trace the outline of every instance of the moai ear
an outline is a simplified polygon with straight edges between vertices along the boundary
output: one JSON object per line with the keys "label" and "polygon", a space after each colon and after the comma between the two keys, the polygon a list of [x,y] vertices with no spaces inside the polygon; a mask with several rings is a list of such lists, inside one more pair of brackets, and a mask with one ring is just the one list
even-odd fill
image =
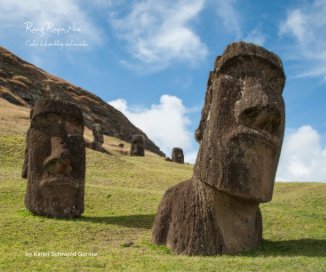
{"label": "moai ear", "polygon": [[29,134],[30,130],[29,128],[26,134],[26,144],[25,149],[24,160],[22,170],[22,178],[27,179],[28,171],[28,150]]}
{"label": "moai ear", "polygon": [[[27,179],[28,171],[27,167],[28,163],[28,150],[25,151],[25,156],[22,169],[22,178]],[[27,150],[27,147],[26,148]]]}
{"label": "moai ear", "polygon": [[195,138],[198,143],[200,143],[202,139],[206,125],[207,120],[211,106],[212,98],[212,87],[211,89],[214,72],[210,71],[209,76],[207,84],[207,89],[205,97],[205,101],[201,114],[201,119],[198,127],[195,132]]}

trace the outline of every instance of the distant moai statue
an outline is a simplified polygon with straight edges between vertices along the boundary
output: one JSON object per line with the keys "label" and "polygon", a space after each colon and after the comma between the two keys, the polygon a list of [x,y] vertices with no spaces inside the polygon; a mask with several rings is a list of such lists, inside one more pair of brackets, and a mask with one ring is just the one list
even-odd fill
{"label": "distant moai statue", "polygon": [[43,216],[63,218],[79,217],[84,211],[85,157],[85,143],[83,138],[84,124],[82,112],[77,105],[62,100],[54,99],[40,99],[36,103],[33,109],[30,127],[27,134],[27,149],[25,161],[26,167],[26,175],[28,180],[25,198],[25,205],[32,213]]}
{"label": "distant moai statue", "polygon": [[103,130],[101,125],[97,122],[95,122],[92,127],[93,139],[92,145],[92,149],[103,152],[104,150],[104,148],[102,146],[102,145],[104,142]]}
{"label": "distant moai statue", "polygon": [[184,156],[182,148],[176,147],[174,149],[173,147],[172,154],[172,161],[177,163],[184,164]]}
{"label": "distant moai statue", "polygon": [[284,133],[285,109],[282,93],[285,82],[285,76],[281,60],[274,54],[259,46],[250,43],[238,42],[228,45],[222,56],[216,59],[214,70],[210,73],[207,88],[205,102],[199,127],[196,131],[196,138],[200,143],[200,148],[194,168],[194,173],[192,178],[167,190],[160,203],[153,227],[152,240],[155,244],[164,244],[170,247],[176,254],[199,255],[234,254],[241,251],[251,249],[259,245],[262,239],[262,218],[258,203],[271,201],[278,162]]}
{"label": "distant moai statue", "polygon": [[144,152],[145,138],[143,135],[137,134],[132,136],[132,140],[130,152],[130,156],[144,156]]}

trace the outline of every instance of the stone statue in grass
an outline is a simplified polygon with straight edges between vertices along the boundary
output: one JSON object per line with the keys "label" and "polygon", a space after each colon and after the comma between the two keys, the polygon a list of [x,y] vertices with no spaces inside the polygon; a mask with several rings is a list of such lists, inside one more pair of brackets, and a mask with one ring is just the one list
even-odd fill
{"label": "stone statue in grass", "polygon": [[68,218],[80,216],[84,210],[85,157],[85,145],[83,137],[84,125],[82,112],[76,105],[68,102],[56,99],[41,99],[35,104],[31,118],[31,122],[27,137],[27,149],[25,161],[26,168],[25,173],[28,180],[25,201],[26,206],[33,214],[51,217]]}
{"label": "stone statue in grass", "polygon": [[93,140],[92,145],[92,149],[96,150],[97,151],[103,152],[105,151],[102,145],[104,143],[104,139],[103,130],[100,124],[101,123],[95,122],[92,127]]}
{"label": "stone statue in grass", "polygon": [[177,163],[184,164],[184,156],[182,148],[176,147],[172,149],[172,161]]}
{"label": "stone statue in grass", "polygon": [[261,47],[248,43],[238,42],[228,45],[222,56],[216,58],[214,70],[210,73],[207,88],[205,102],[199,127],[196,131],[196,138],[200,143],[200,148],[194,168],[194,173],[192,178],[167,190],[160,203],[153,227],[152,240],[155,244],[164,244],[170,247],[176,254],[199,255],[233,254],[246,250],[252,249],[260,244],[262,239],[262,218],[258,203],[271,201],[276,173],[284,132],[285,111],[282,93],[285,82],[285,76],[281,60],[274,54]]}
{"label": "stone statue in grass", "polygon": [[130,156],[144,156],[144,150],[145,138],[144,136],[139,134],[136,134],[132,136],[132,140],[130,152]]}

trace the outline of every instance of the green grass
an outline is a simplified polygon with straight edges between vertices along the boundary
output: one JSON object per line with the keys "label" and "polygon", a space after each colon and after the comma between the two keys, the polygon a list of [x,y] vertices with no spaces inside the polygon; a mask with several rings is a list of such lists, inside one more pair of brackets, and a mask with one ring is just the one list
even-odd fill
{"label": "green grass", "polygon": [[[150,244],[151,228],[159,201],[168,187],[192,176],[192,166],[174,164],[155,157],[138,158],[103,154],[87,149],[87,163],[85,205],[85,212],[81,218],[72,220],[54,219],[34,216],[26,210],[23,204],[26,181],[20,178],[25,139],[23,135],[16,134],[8,135],[0,134],[0,271],[214,271],[326,271],[326,184],[316,183],[276,183],[273,201],[262,206],[264,229],[264,240],[262,245],[257,249],[234,256],[192,257],[174,255],[167,247]],[[77,256],[62,257],[58,256],[25,256],[34,252],[53,253],[77,252]],[[78,252],[91,253],[98,253],[98,256],[78,256]]]}

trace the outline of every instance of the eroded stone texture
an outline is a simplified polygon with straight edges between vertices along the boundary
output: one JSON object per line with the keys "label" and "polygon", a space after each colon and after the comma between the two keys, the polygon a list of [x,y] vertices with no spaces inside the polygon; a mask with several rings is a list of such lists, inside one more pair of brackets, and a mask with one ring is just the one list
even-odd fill
{"label": "eroded stone texture", "polygon": [[132,140],[130,152],[130,156],[144,156],[144,146],[145,140],[143,135],[142,135],[137,134],[132,136]]}
{"label": "eroded stone texture", "polygon": [[260,244],[262,239],[262,220],[258,203],[271,201],[276,171],[281,148],[284,130],[285,113],[282,92],[285,82],[285,76],[281,61],[277,56],[261,47],[243,42],[238,42],[229,45],[221,56],[216,59],[214,71],[210,72],[201,120],[195,136],[200,143],[200,148],[194,168],[194,173],[192,178],[169,189],[165,194],[159,206],[153,228],[152,241],[157,244],[167,244],[175,253],[191,255],[213,255],[225,253],[231,254],[250,249]]}
{"label": "eroded stone texture", "polygon": [[28,181],[25,199],[25,205],[34,214],[52,217],[78,217],[83,213],[84,209],[85,158],[85,145],[83,137],[84,124],[81,110],[74,104],[60,100],[52,99],[41,99],[35,104],[31,118],[31,124],[27,136],[27,158],[25,159],[27,167],[27,177]]}
{"label": "eroded stone texture", "polygon": [[184,157],[183,150],[181,148],[175,147],[174,149],[173,147],[172,154],[172,161],[174,162],[183,164],[184,162]]}
{"label": "eroded stone texture", "polygon": [[92,127],[93,139],[92,145],[92,149],[99,151],[104,152],[104,147],[103,149],[102,145],[104,142],[103,130],[100,124],[98,123],[94,123]]}

